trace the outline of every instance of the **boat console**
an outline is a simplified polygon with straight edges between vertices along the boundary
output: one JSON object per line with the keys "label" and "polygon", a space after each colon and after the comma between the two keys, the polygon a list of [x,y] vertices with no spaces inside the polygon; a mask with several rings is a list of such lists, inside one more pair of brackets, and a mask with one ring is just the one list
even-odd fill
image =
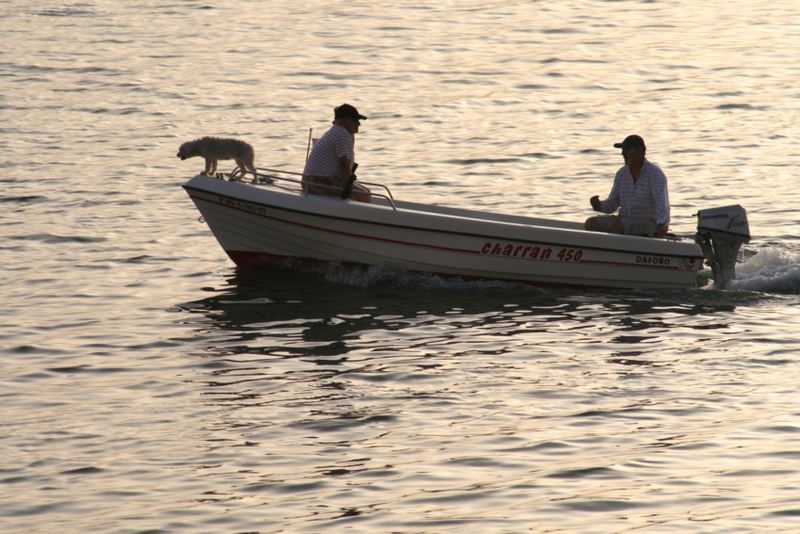
{"label": "boat console", "polygon": [[738,259],[741,244],[750,242],[750,235],[749,226],[745,209],[738,205],[732,205],[723,207],[700,210],[696,215],[698,219],[697,230],[695,241],[701,248],[708,264],[711,267],[716,287],[722,289],[726,287],[729,282],[735,278],[735,265]]}

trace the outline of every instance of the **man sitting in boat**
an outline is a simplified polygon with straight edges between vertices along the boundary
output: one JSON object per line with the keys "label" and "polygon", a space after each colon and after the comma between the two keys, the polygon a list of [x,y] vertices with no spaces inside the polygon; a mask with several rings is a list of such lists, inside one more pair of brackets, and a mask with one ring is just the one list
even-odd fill
{"label": "man sitting in boat", "polygon": [[594,216],[587,219],[585,223],[585,230],[664,238],[667,235],[670,209],[666,176],[660,168],[645,158],[646,148],[643,139],[637,135],[629,135],[620,143],[615,143],[614,148],[621,148],[625,164],[616,174],[611,192],[606,200],[600,201],[597,195],[591,197],[590,204],[595,211],[611,214],[619,208],[619,215]]}
{"label": "man sitting in boat", "polygon": [[[335,108],[333,125],[315,144],[307,160],[303,173],[303,190],[309,193],[321,195],[350,196],[357,201],[370,202],[371,197],[369,189],[355,181],[354,170],[354,150],[355,134],[359,131],[360,121],[368,118],[359,113],[355,107],[345,103]],[[352,193],[347,195],[346,191],[352,186]]]}

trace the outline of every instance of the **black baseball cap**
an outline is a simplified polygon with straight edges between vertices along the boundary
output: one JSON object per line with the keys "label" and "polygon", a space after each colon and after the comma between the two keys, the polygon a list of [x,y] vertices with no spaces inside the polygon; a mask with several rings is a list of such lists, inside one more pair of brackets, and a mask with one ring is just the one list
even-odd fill
{"label": "black baseball cap", "polygon": [[365,120],[368,118],[366,116],[360,115],[356,108],[349,104],[346,103],[339,106],[334,109],[335,113],[335,118],[352,118],[358,120]]}
{"label": "black baseball cap", "polygon": [[645,144],[641,136],[635,135],[629,135],[620,143],[615,143],[613,146],[617,148],[639,147],[645,150]]}

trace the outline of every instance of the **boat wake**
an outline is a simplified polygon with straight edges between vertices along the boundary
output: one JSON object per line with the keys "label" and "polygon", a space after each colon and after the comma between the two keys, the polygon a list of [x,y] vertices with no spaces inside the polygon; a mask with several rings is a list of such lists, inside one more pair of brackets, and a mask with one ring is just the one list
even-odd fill
{"label": "boat wake", "polygon": [[778,247],[772,246],[760,250],[754,255],[748,258],[736,267],[736,278],[730,285],[729,289],[784,294],[800,294],[800,252]]}

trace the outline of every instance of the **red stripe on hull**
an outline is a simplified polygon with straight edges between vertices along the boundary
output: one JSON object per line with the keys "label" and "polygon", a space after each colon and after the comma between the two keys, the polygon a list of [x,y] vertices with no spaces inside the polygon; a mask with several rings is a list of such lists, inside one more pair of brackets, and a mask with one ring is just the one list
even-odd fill
{"label": "red stripe on hull", "polygon": [[[409,245],[431,249],[449,251],[472,254],[480,254],[479,250],[455,248],[432,244],[417,242],[409,242],[371,235],[342,231],[274,216],[261,213],[257,213],[210,199],[189,194],[190,198],[196,201],[202,201],[217,205],[234,210],[279,222],[296,226],[345,236],[404,245]],[[411,229],[421,231],[425,231],[425,229],[409,227]],[[280,210],[280,208],[269,207]]]}

